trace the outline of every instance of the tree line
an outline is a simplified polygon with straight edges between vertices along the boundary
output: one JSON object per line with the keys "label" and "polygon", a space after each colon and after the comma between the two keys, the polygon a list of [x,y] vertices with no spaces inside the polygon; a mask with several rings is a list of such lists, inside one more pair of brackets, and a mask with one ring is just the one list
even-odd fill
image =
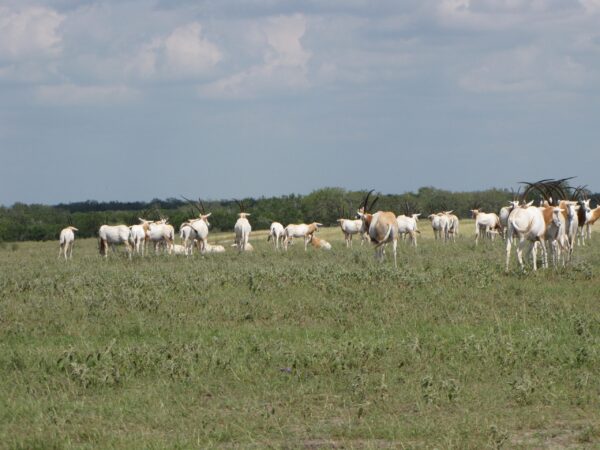
{"label": "tree line", "polygon": [[[198,215],[198,209],[183,199],[169,198],[164,200],[156,199],[149,202],[106,202],[88,201],[54,205],[48,205],[16,203],[9,207],[0,206],[0,241],[56,240],[61,229],[71,224],[79,229],[78,237],[95,237],[101,224],[136,224],[142,214],[148,219],[169,218],[169,222],[176,226],[188,219]],[[317,221],[329,226],[335,225],[338,218],[353,218],[367,191],[351,191],[341,188],[329,187],[316,190],[307,195],[287,195],[276,197],[245,198],[241,199],[246,212],[250,212],[253,229],[268,229],[272,221],[277,221],[285,224]],[[391,210],[399,214],[421,213],[422,219],[432,213],[451,209],[461,218],[471,217],[469,210],[476,207],[486,212],[497,211],[513,198],[514,193],[505,189],[493,189],[469,192],[455,192],[429,187],[422,187],[416,192],[408,192],[401,194],[372,194],[371,198],[379,197],[375,210]],[[232,231],[239,209],[237,200],[202,201],[206,211],[212,213],[210,220],[213,231]]]}

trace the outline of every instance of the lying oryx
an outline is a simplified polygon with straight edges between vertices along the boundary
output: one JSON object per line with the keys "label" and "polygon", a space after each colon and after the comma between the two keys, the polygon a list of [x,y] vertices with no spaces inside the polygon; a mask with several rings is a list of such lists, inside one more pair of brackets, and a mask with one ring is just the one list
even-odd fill
{"label": "lying oryx", "polygon": [[330,243],[311,234],[309,238],[310,243],[313,248],[318,249],[331,250],[332,247]]}

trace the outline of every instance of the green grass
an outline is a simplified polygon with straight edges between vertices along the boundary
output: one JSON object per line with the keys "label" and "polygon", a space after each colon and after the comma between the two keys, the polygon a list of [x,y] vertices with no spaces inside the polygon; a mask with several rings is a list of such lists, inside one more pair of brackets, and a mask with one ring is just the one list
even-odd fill
{"label": "green grass", "polygon": [[[515,448],[548,447],[597,448],[600,444],[600,241],[595,235],[591,246],[577,248],[571,268],[523,274],[517,270],[504,274],[504,244],[498,241],[474,247],[471,221],[462,223],[463,237],[454,245],[435,242],[424,220],[418,249],[399,244],[399,268],[395,271],[388,255],[385,264],[376,264],[371,247],[345,249],[339,229],[325,229],[319,234],[333,244],[333,252],[305,252],[297,242],[288,253],[274,252],[261,232],[252,234],[256,252],[239,255],[234,251],[205,257],[150,256],[129,261],[122,253],[106,260],[98,256],[95,240],[77,240],[72,262],[57,260],[57,242],[7,244],[0,248],[0,448],[186,448],[195,447],[306,448]],[[211,237],[211,242],[231,240],[231,233]]]}

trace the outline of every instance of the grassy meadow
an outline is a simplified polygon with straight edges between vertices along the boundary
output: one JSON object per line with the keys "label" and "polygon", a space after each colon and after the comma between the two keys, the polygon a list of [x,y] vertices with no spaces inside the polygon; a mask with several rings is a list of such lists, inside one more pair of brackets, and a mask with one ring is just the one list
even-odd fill
{"label": "grassy meadow", "polygon": [[[304,250],[298,241],[287,253],[275,252],[262,231],[250,237],[256,251],[239,255],[231,248],[224,254],[191,257],[175,256],[124,257],[122,252],[105,260],[98,256],[96,240],[77,240],[72,261],[57,260],[58,242],[5,243],[0,246],[0,448],[311,448],[600,448],[600,236],[596,233],[590,245],[577,248],[571,268],[522,274],[512,260],[513,272],[504,273],[504,244],[499,240],[474,246],[472,221],[462,221],[462,237],[454,244],[435,243],[427,221],[420,221],[422,233],[417,250],[400,243],[397,271],[388,256],[384,264],[375,263],[371,246],[345,248],[339,228],[325,229],[318,234],[333,244],[332,252]],[[209,236],[211,243],[232,242],[232,233]]]}

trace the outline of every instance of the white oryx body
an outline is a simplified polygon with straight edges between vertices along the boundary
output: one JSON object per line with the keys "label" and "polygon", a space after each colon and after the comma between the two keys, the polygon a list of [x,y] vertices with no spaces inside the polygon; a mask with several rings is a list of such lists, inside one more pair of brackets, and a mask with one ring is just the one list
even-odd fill
{"label": "white oryx body", "polygon": [[459,229],[460,223],[458,217],[454,214],[452,214],[452,211],[442,213],[448,218],[447,234],[449,240],[451,237],[454,243],[459,235]]}
{"label": "white oryx body", "polygon": [[168,224],[166,219],[162,219],[158,221],[149,223],[147,233],[147,237],[148,241],[153,242],[155,249],[155,253],[158,253],[160,244],[164,244],[168,253],[171,254],[173,249],[175,234],[174,228],[172,225]]}
{"label": "white oryx body", "polygon": [[574,248],[576,244],[577,235],[578,227],[578,212],[579,206],[576,201],[562,201],[558,204],[563,211],[562,213],[566,220],[566,232],[569,242],[569,260],[571,259]]}
{"label": "white oryx body", "polygon": [[208,217],[213,213],[208,213],[210,214],[202,215],[196,219],[190,219],[188,222],[194,233],[192,240],[196,240],[196,244],[199,252],[204,254],[204,248],[207,243],[207,239],[209,232],[209,228],[210,224],[208,221]]}
{"label": "white oryx body", "polygon": [[189,222],[184,222],[180,225],[179,234],[180,238],[183,246],[184,246],[186,255],[191,255],[193,251],[193,244],[196,239],[196,231],[192,227]]}
{"label": "white oryx body", "polygon": [[308,242],[311,235],[315,233],[322,224],[315,222],[309,224],[290,224],[285,228],[284,233],[284,249],[287,250],[289,242],[292,238],[298,238],[302,237],[304,240],[304,245],[305,251],[307,250]]}
{"label": "white oryx body", "polygon": [[337,221],[340,225],[340,227],[344,235],[346,246],[352,248],[352,239],[353,235],[357,234],[361,234],[361,245],[363,245],[364,241],[368,239],[364,236],[366,231],[364,228],[363,221],[360,219],[338,219]]}
{"label": "white oryx body", "polygon": [[553,266],[556,268],[561,260],[563,267],[565,264],[565,254],[569,255],[569,242],[566,233],[566,221],[563,214],[564,210],[559,207],[548,206],[544,207],[539,207],[544,217],[546,226],[545,239],[549,244],[549,248],[551,251]]}
{"label": "white oryx body", "polygon": [[388,243],[392,244],[394,260],[394,266],[397,267],[397,251],[398,227],[397,218],[393,212],[389,212],[379,211],[374,214],[370,214],[359,211],[358,213],[365,225],[372,243],[375,245],[376,253],[376,259],[383,262],[384,256],[384,248]]}
{"label": "white oryx body", "polygon": [[420,234],[420,232],[417,228],[417,221],[420,214],[413,214],[412,216],[400,215],[396,218],[398,229],[399,236],[404,239],[405,236],[409,236],[411,240],[412,245],[416,247],[417,245],[417,234]]}
{"label": "white oryx body", "polygon": [[440,239],[444,241],[448,238],[448,217],[442,213],[438,213],[436,214],[432,214],[427,217],[430,219],[435,239]]}
{"label": "white oryx body", "polygon": [[75,236],[75,231],[79,231],[78,229],[72,226],[69,226],[61,230],[59,237],[59,252],[58,257],[60,258],[61,254],[64,254],[64,259],[72,258],[72,253],[74,244]]}
{"label": "white oryx body", "polygon": [[[204,248],[204,253],[224,253],[226,248],[222,245],[214,245],[207,243],[205,243]],[[251,244],[249,243],[248,242],[246,251],[252,250],[251,249]]]}
{"label": "white oryx body", "polygon": [[99,236],[100,244],[99,246],[100,254],[108,258],[108,246],[114,251],[114,246],[118,244],[123,244],[125,247],[129,257],[131,258],[132,250],[129,241],[130,230],[128,226],[124,225],[117,225],[113,226],[109,225],[102,225],[99,230]]}
{"label": "white oryx body", "polygon": [[235,236],[235,241],[238,251],[245,251],[248,244],[250,234],[251,230],[251,226],[247,218],[251,214],[242,212],[238,214],[239,217],[234,226]]}
{"label": "white oryx body", "polygon": [[484,238],[489,238],[493,240],[494,234],[489,231],[497,230],[501,229],[500,221],[498,215],[494,213],[484,213],[476,209],[471,210],[472,215],[475,220],[475,244],[477,245],[480,236],[482,233]]}
{"label": "white oryx body", "polygon": [[509,217],[506,244],[506,270],[509,270],[510,253],[512,246],[513,236],[519,237],[519,242],[516,252],[518,261],[521,269],[524,269],[523,256],[523,249],[527,243],[531,243],[529,253],[532,253],[533,259],[533,271],[537,270],[537,243],[541,243],[543,263],[543,267],[547,267],[548,263],[545,242],[546,225],[542,212],[539,208],[531,206],[532,202],[526,205],[514,208]]}
{"label": "white oryx body", "polygon": [[281,223],[277,222],[273,222],[270,226],[269,234],[267,239],[268,241],[272,239],[274,240],[275,249],[279,249],[279,243],[283,244],[284,235],[285,229]]}
{"label": "white oryx body", "polygon": [[185,246],[183,245],[177,244],[173,244],[172,249],[172,253],[176,255],[187,255],[187,250]]}
{"label": "white oryx body", "polygon": [[130,226],[130,234],[129,239],[130,243],[137,254],[144,255],[145,251],[148,230],[151,222],[142,218],[138,218],[140,224]]}

